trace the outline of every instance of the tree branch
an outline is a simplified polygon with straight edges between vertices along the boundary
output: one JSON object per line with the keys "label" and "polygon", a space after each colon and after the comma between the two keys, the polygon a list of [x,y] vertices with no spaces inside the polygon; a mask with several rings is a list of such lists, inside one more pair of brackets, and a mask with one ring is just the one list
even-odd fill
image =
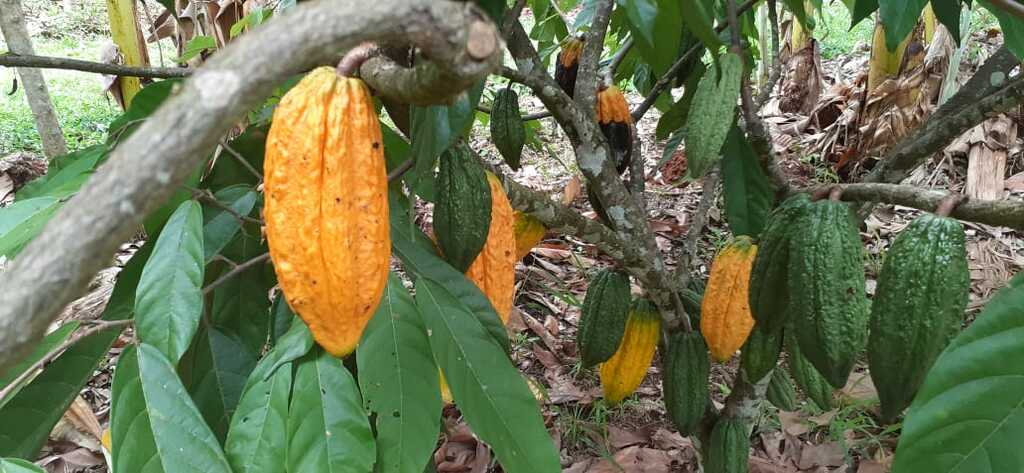
{"label": "tree branch", "polygon": [[193,69],[183,68],[144,67],[102,63],[75,59],[23,54],[5,53],[0,55],[0,66],[71,70],[110,75],[149,78],[184,78],[192,74]]}
{"label": "tree branch", "polygon": [[483,22],[479,9],[472,4],[429,0],[378,0],[374,2],[340,2],[317,0],[304,2],[230,43],[194,72],[181,89],[112,152],[110,158],[0,276],[0,367],[1,371],[26,355],[42,336],[46,328],[64,306],[82,292],[93,274],[105,266],[120,243],[130,238],[147,215],[160,208],[213,149],[225,132],[256,106],[285,78],[318,65],[336,63],[341,53],[365,41],[413,43],[425,56],[456,71],[481,72],[473,55],[468,53],[471,25]]}
{"label": "tree branch", "polygon": [[207,286],[203,288],[203,294],[206,295],[210,293],[219,286],[251,268],[265,262],[270,259],[270,253],[264,253],[244,262],[233,266],[231,270],[221,276],[212,282]]}
{"label": "tree branch", "polygon": [[761,110],[770,98],[772,91],[781,78],[782,68],[780,57],[781,50],[780,45],[777,8],[775,0],[767,0],[767,7],[771,33],[772,51],[772,61],[771,70],[768,81],[764,84],[762,89],[759,93],[755,102],[756,109]]}
{"label": "tree branch", "polygon": [[708,221],[708,215],[717,198],[720,179],[720,173],[717,166],[706,174],[703,180],[701,192],[701,198],[689,222],[685,242],[678,252],[676,259],[677,263],[674,277],[678,282],[680,288],[687,288],[692,276],[690,266],[697,258],[698,243]]}
{"label": "tree branch", "polygon": [[634,37],[630,36],[620,47],[605,70],[605,81],[608,83],[614,83],[614,77],[615,73],[634,45]]}
{"label": "tree branch", "polygon": [[1015,0],[989,0],[992,5],[1017,17],[1024,19],[1024,5]]}
{"label": "tree branch", "polygon": [[[551,111],[544,111],[536,112],[521,116],[522,121],[530,121],[537,120],[550,117],[552,116]],[[492,108],[488,106],[484,105],[478,105],[477,108],[478,111],[488,114],[488,115],[492,113]]]}

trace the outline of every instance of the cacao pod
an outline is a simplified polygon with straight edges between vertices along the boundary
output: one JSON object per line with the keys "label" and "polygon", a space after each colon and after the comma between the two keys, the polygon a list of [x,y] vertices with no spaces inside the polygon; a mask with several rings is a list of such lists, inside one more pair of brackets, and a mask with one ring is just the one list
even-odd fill
{"label": "cacao pod", "polygon": [[787,363],[794,380],[807,397],[813,401],[821,410],[831,410],[833,397],[833,387],[804,356],[796,339],[787,333],[784,337],[784,343],[787,354]]}
{"label": "cacao pod", "polygon": [[713,358],[719,361],[726,361],[744,344],[754,324],[749,305],[749,288],[750,274],[757,251],[757,246],[752,243],[749,237],[739,236],[725,246],[713,260],[709,279],[702,306],[700,326]]}
{"label": "cacao pod", "polygon": [[515,251],[514,218],[513,211],[499,179],[494,174],[486,173],[491,195],[491,222],[484,246],[477,257],[466,272],[466,276],[487,296],[503,323],[507,323],[511,313],[514,301],[515,277]]}
{"label": "cacao pod", "polygon": [[866,346],[869,316],[869,304],[866,294],[862,244],[848,204],[839,201],[823,200],[812,203],[797,224],[790,249],[789,290],[794,319],[792,327],[803,354],[833,386],[840,387],[844,385],[857,357]]}
{"label": "cacao pod", "polygon": [[709,401],[709,388],[710,360],[704,339],[698,331],[687,332],[679,331],[669,335],[666,352],[663,357],[663,365],[664,369],[662,381],[663,395],[668,415],[681,434],[685,436],[693,434],[704,415]]}
{"label": "cacao pod", "polygon": [[611,403],[618,403],[630,395],[642,382],[651,364],[660,336],[661,321],[657,308],[649,301],[641,300],[635,303],[628,318],[623,339],[614,355],[601,365],[599,373],[605,400]]}
{"label": "cacao pod", "polygon": [[517,94],[512,88],[506,88],[498,91],[492,105],[492,111],[490,117],[490,130],[492,140],[507,164],[514,170],[519,170],[522,153],[526,138],[526,131],[521,117]]}
{"label": "cacao pod", "polygon": [[570,97],[573,97],[578,73],[579,58],[582,52],[584,44],[584,37],[579,35],[570,38],[566,41],[556,60],[555,75],[555,80],[563,91]]}
{"label": "cacao pod", "polygon": [[464,144],[457,144],[445,152],[441,157],[437,182],[438,194],[433,216],[434,234],[437,244],[445,258],[453,267],[461,272],[465,272],[481,251],[487,240],[490,226],[492,222],[492,194],[484,170]]}
{"label": "cacao pod", "polygon": [[769,332],[778,332],[784,327],[792,310],[789,306],[790,300],[788,281],[789,257],[792,234],[801,230],[794,225],[811,203],[807,194],[798,194],[785,201],[771,213],[759,241],[759,248],[751,274],[750,291],[750,304],[752,314],[757,324]]}
{"label": "cacao pod", "polygon": [[615,86],[608,86],[597,93],[597,110],[596,114],[602,133],[608,142],[614,158],[617,171],[622,175],[630,166],[634,136],[633,120],[630,111],[628,102],[620,90]]}
{"label": "cacao pod", "polygon": [[703,75],[694,94],[683,130],[686,149],[688,172],[692,178],[700,178],[721,159],[721,150],[729,130],[732,126],[735,118],[735,111],[740,94],[740,87],[744,69],[743,60],[739,55],[730,52],[722,55],[719,59],[719,73],[710,70]]}
{"label": "cacao pod", "polygon": [[540,220],[533,216],[519,211],[514,211],[514,227],[516,250],[516,259],[521,260],[535,247],[544,239],[547,229]]}
{"label": "cacao pod", "polygon": [[772,374],[766,393],[767,400],[780,410],[794,412],[797,408],[796,392],[788,376],[784,370],[780,369],[775,369]]}
{"label": "cacao pod", "polygon": [[750,447],[749,432],[746,423],[738,417],[723,415],[716,422],[712,432],[708,448],[705,457],[705,473],[748,473],[748,460]]}
{"label": "cacao pod", "polygon": [[750,336],[741,351],[742,369],[751,383],[756,383],[765,377],[776,367],[782,347],[782,332],[767,332],[761,328],[759,324],[755,324]]}
{"label": "cacao pod", "polygon": [[959,330],[968,298],[970,283],[963,228],[957,220],[942,216],[924,215],[911,222],[897,237],[886,255],[873,302],[868,350],[870,373],[879,395],[883,420],[892,421],[909,405],[935,360]]}
{"label": "cacao pod", "polygon": [[338,77],[333,67],[321,67],[311,72],[285,94],[276,108],[266,142],[264,174],[266,237],[277,277],[287,302],[309,327],[316,341],[333,356],[345,356],[354,350],[368,321],[376,311],[386,284],[390,260],[390,235],[387,180],[381,132],[373,101],[365,84],[359,79]]}
{"label": "cacao pod", "polygon": [[631,300],[629,279],[627,275],[613,270],[603,270],[591,281],[585,296],[577,332],[577,345],[583,367],[587,368],[610,359],[622,341]]}

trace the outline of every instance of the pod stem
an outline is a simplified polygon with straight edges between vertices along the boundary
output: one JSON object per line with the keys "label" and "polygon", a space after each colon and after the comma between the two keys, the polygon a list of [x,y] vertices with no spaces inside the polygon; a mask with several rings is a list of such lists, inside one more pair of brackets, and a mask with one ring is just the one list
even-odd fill
{"label": "pod stem", "polygon": [[965,195],[958,193],[951,193],[942,199],[938,204],[934,212],[937,216],[948,217],[955,208],[967,198]]}
{"label": "pod stem", "polygon": [[365,42],[348,51],[339,62],[335,69],[340,76],[347,77],[358,77],[359,67],[377,51],[376,44],[369,42]]}

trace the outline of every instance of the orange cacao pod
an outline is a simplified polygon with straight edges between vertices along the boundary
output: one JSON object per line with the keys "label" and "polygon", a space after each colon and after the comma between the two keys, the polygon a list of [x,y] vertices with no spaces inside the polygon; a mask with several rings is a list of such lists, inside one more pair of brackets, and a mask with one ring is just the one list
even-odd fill
{"label": "orange cacao pod", "polygon": [[605,400],[611,403],[618,403],[633,393],[642,382],[651,364],[660,336],[660,318],[656,308],[649,301],[637,301],[630,313],[623,338],[615,354],[607,361],[602,364],[599,372]]}
{"label": "orange cacao pod", "polygon": [[486,173],[491,190],[492,203],[491,222],[485,245],[468,269],[466,275],[488,298],[503,322],[507,322],[513,305],[514,291],[514,267],[516,260],[516,249],[513,211],[501,183],[495,175]]}
{"label": "orange cacao pod", "polygon": [[376,310],[385,287],[390,262],[390,241],[386,174],[381,132],[369,90],[360,79],[339,77],[332,67],[322,67],[311,72],[284,96],[276,109],[266,142],[264,174],[266,236],[279,283],[290,306],[308,325],[316,341],[334,356],[345,356],[354,350],[368,321]]}
{"label": "orange cacao pod", "polygon": [[740,236],[725,246],[712,262],[711,273],[704,296],[701,313],[701,331],[714,358],[719,361],[726,361],[744,344],[753,327],[754,323],[749,304],[749,287],[750,275],[757,248],[747,236]]}
{"label": "orange cacao pod", "polygon": [[526,256],[538,244],[542,241],[546,233],[547,229],[539,219],[523,212],[514,211],[514,228],[516,251],[516,260],[520,260]]}

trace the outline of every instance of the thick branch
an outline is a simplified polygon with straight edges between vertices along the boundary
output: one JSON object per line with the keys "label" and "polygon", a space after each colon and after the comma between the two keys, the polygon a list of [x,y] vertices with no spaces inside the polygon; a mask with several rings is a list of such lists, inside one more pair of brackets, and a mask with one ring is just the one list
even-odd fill
{"label": "thick branch", "polygon": [[[521,116],[522,121],[528,121],[537,120],[545,118],[551,117],[552,115],[550,111],[545,110],[545,111],[536,112]],[[488,106],[484,105],[478,105],[477,108],[478,111],[488,114],[488,115],[492,113],[492,108]]]}
{"label": "thick branch", "polygon": [[34,241],[25,248],[0,279],[0,372],[25,355],[42,336],[45,329],[67,303],[81,293],[94,273],[106,266],[121,242],[130,238],[146,216],[160,207],[213,150],[224,133],[256,106],[285,78],[321,64],[336,63],[341,53],[364,41],[413,43],[429,58],[454,70],[476,70],[475,66],[457,63],[473,58],[468,52],[470,26],[480,22],[481,14],[473,4],[428,0],[378,0],[374,2],[340,2],[320,0],[302,3],[267,24],[236,39],[197,70],[181,89],[119,146],[78,195],[72,198]]}
{"label": "thick branch", "polygon": [[10,53],[0,54],[0,66],[15,67],[26,67],[50,69],[61,69],[120,76],[151,78],[182,78],[191,75],[193,69],[181,68],[142,67],[103,63],[66,58]]}

